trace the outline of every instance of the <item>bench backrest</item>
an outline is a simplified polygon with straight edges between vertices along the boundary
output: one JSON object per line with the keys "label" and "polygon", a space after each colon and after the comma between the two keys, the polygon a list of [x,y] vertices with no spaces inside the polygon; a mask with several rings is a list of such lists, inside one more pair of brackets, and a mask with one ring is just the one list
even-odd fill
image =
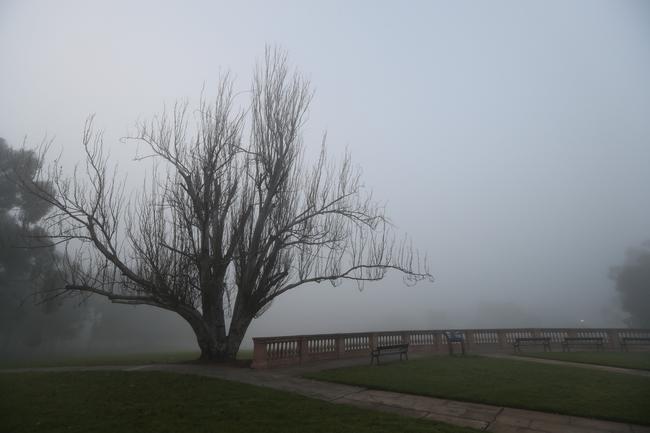
{"label": "bench backrest", "polygon": [[386,345],[378,346],[377,349],[382,350],[401,349],[407,349],[409,345],[410,344],[404,343],[402,344],[398,344]]}
{"label": "bench backrest", "polygon": [[444,332],[448,342],[463,342],[464,340],[464,334],[460,331],[450,331],[448,332]]}

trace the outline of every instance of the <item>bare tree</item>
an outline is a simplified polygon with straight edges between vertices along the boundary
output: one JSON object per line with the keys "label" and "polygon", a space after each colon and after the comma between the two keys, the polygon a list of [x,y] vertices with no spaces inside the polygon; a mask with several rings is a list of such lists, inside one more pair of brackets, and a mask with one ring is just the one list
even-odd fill
{"label": "bare tree", "polygon": [[263,313],[277,296],[304,284],[353,280],[360,283],[382,279],[390,268],[403,272],[409,282],[432,278],[423,259],[406,240],[397,241],[382,207],[362,187],[358,170],[353,167],[347,154],[338,165],[327,158],[323,139],[320,155],[311,165],[305,162],[301,132],[312,95],[307,80],[289,70],[285,53],[267,48],[265,59],[255,70],[249,107],[243,112],[236,108],[231,78],[222,77],[214,103],[202,100],[196,116],[196,127],[190,127],[187,104],[181,104],[149,122],[139,124],[132,139],[145,143],[151,152],[139,158],[156,160],[154,174],[139,192],[130,194],[116,172],[110,170],[100,131],[94,132],[91,116],[84,128],[85,170],[78,168],[72,178],[65,177],[57,162],[40,175],[52,183],[54,190],[38,188],[41,183],[27,181],[29,189],[51,204],[56,211],[48,217],[50,236],[65,246],[64,274],[67,282],[56,294],[91,293],[102,295],[117,303],[150,305],[178,313],[190,324],[196,335],[202,359],[219,360],[234,359],[251,320]]}

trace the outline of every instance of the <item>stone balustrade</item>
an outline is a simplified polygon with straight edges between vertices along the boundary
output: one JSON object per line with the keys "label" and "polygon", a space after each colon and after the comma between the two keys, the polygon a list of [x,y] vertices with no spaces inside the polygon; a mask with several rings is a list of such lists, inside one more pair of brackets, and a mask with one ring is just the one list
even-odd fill
{"label": "stone balustrade", "polygon": [[578,328],[517,328],[515,329],[477,329],[419,330],[380,332],[305,335],[253,338],[254,343],[253,368],[264,368],[294,365],[314,361],[330,360],[354,357],[369,356],[372,349],[380,345],[409,343],[409,353],[447,353],[449,348],[444,332],[453,331],[460,332],[464,335],[466,350],[470,353],[488,353],[511,352],[516,338],[535,337],[550,337],[552,350],[560,350],[561,343],[565,337],[603,337],[604,349],[610,351],[620,351],[620,338],[625,337],[650,337],[650,329]]}

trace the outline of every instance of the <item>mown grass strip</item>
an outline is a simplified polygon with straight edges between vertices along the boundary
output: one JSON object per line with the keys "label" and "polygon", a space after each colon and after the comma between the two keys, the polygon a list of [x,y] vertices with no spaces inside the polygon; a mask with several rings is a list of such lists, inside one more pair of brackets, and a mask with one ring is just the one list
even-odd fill
{"label": "mown grass strip", "polygon": [[538,352],[534,353],[524,353],[523,356],[563,361],[591,364],[642,370],[650,370],[650,352]]}
{"label": "mown grass strip", "polygon": [[421,433],[427,432],[448,433],[470,433],[474,430],[368,410],[306,398],[295,394],[211,378],[158,372],[77,372],[73,373],[0,373],[0,431],[16,433],[49,432],[54,433],[113,433],[117,432],[198,433],[218,432],[241,433],[314,433],[337,432],[343,433],[398,432]]}
{"label": "mown grass strip", "polygon": [[330,370],[309,374],[310,378],[400,392],[557,413],[650,425],[650,378],[592,370],[578,367],[551,365],[520,361],[471,356],[461,357],[438,356],[405,362],[394,362],[378,366],[362,366]]}

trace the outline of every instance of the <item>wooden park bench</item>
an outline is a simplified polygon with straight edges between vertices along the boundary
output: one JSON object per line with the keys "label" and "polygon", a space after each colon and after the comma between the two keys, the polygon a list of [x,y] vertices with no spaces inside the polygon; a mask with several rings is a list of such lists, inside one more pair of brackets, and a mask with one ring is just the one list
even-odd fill
{"label": "wooden park bench", "polygon": [[622,337],[621,340],[621,348],[622,350],[627,352],[628,350],[628,345],[646,345],[644,346],[650,345],[650,337]]}
{"label": "wooden park bench", "polygon": [[521,352],[521,347],[523,346],[538,345],[542,345],[546,353],[547,349],[550,353],[551,349],[550,342],[551,342],[549,337],[517,337],[513,345],[515,352]]}
{"label": "wooden park bench", "polygon": [[371,361],[370,365],[372,365],[375,358],[377,361],[377,365],[379,365],[379,358],[381,355],[398,354],[400,355],[400,362],[402,359],[403,354],[408,361],[408,350],[409,344],[405,343],[403,344],[397,344],[377,346],[376,348],[371,351]]}
{"label": "wooden park bench", "polygon": [[604,348],[604,341],[603,337],[565,337],[562,343],[562,350],[568,352],[570,351],[570,345],[585,346],[595,346],[598,351],[602,351]]}
{"label": "wooden park bench", "polygon": [[453,355],[453,343],[460,343],[462,355],[465,355],[464,334],[459,331],[449,331],[443,333],[446,337],[448,345],[450,355]]}

